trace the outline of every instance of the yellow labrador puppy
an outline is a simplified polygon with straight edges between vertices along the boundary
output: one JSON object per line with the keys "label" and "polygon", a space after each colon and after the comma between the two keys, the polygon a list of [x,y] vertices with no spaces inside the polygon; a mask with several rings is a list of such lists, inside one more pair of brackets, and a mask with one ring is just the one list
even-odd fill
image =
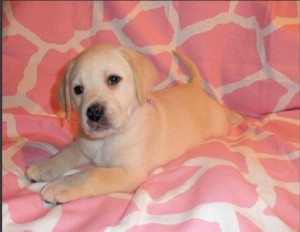
{"label": "yellow labrador puppy", "polygon": [[[46,201],[55,204],[62,203],[82,198],[117,192],[129,192],[135,190],[146,178],[148,173],[154,168],[167,163],[189,150],[198,146],[206,139],[213,136],[223,136],[227,133],[229,124],[238,125],[242,120],[241,116],[214,101],[201,89],[200,76],[196,67],[186,56],[176,52],[174,53],[185,66],[191,78],[189,83],[151,93],[157,75],[156,70],[152,63],[143,56],[128,48],[109,45],[99,45],[88,49],[77,56],[70,64],[59,90],[59,100],[69,119],[71,108],[74,108],[79,117],[81,130],[75,141],[52,158],[48,160],[34,162],[28,168],[26,172],[27,177],[33,181],[51,181],[41,191],[42,198]],[[98,167],[60,178],[67,170],[92,161]]]}

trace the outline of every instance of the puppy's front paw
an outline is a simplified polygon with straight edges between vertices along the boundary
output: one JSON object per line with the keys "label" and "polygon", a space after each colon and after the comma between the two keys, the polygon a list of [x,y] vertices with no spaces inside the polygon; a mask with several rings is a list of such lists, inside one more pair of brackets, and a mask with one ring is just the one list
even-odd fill
{"label": "puppy's front paw", "polygon": [[27,169],[25,174],[30,181],[33,182],[44,182],[49,181],[59,176],[60,176],[60,174],[56,167],[51,160],[46,160],[44,161],[36,161],[29,165],[29,166]]}
{"label": "puppy's front paw", "polygon": [[41,192],[42,199],[46,202],[51,203],[55,205],[61,204],[67,202],[78,199],[80,196],[80,191],[79,189],[73,181],[73,176],[68,176],[70,177],[66,177],[63,179],[57,180],[45,185]]}

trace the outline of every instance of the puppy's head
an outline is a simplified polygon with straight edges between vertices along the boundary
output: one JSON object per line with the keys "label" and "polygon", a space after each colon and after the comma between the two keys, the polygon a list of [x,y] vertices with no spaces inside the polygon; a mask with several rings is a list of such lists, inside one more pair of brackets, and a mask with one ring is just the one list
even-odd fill
{"label": "puppy's head", "polygon": [[156,70],[152,63],[143,56],[130,49],[123,47],[117,47],[109,45],[100,45],[90,48],[84,51],[80,54],[70,63],[65,76],[60,85],[58,93],[58,100],[66,112],[67,118],[69,119],[72,106],[79,116],[82,130],[88,136],[92,138],[102,138],[122,131],[126,126],[133,112],[141,105],[145,103],[155,81],[156,75]]}

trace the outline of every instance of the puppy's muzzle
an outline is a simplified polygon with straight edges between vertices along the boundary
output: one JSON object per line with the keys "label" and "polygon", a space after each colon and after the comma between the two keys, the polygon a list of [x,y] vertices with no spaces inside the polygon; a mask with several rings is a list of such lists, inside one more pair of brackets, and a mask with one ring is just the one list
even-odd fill
{"label": "puppy's muzzle", "polygon": [[104,113],[104,107],[98,104],[95,104],[88,107],[86,114],[88,119],[93,122],[97,122],[101,120],[102,117],[103,119]]}
{"label": "puppy's muzzle", "polygon": [[100,104],[93,104],[87,108],[86,115],[88,120],[88,124],[92,130],[100,130],[107,129],[107,128],[109,125],[107,118],[105,116],[105,108]]}

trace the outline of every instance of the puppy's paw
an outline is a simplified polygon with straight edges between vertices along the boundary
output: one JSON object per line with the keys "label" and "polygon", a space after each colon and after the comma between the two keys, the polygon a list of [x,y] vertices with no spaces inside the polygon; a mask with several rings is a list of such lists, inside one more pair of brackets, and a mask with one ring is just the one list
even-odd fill
{"label": "puppy's paw", "polygon": [[41,192],[42,199],[46,202],[52,204],[57,205],[78,199],[80,196],[79,192],[80,194],[79,188],[76,187],[76,186],[71,179],[72,179],[72,177],[70,178],[66,177],[66,178],[54,181],[44,186],[44,187]]}
{"label": "puppy's paw", "polygon": [[49,181],[59,176],[60,176],[60,174],[57,169],[57,167],[50,161],[52,160],[47,160],[43,161],[36,161],[31,164],[30,164],[25,173],[25,174],[30,181],[34,183],[37,182],[44,182]]}
{"label": "puppy's paw", "polygon": [[228,113],[228,121],[231,125],[236,126],[240,125],[239,124],[243,122],[244,118],[239,114],[233,111],[229,110]]}

